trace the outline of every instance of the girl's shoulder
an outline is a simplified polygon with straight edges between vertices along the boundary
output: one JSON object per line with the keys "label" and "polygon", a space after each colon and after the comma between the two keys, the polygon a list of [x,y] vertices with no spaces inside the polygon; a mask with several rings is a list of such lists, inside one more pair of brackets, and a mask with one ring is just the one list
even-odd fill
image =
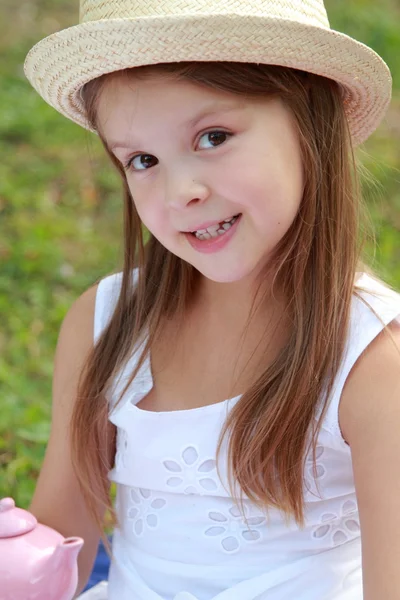
{"label": "girl's shoulder", "polygon": [[[380,302],[375,299],[375,307],[386,323],[387,327],[381,327],[378,333],[368,345],[350,373],[341,401],[341,420],[343,433],[351,449],[351,461],[360,518],[361,533],[366,559],[364,567],[369,574],[370,585],[376,575],[376,581],[383,579],[381,574],[387,566],[387,557],[400,554],[400,521],[398,517],[398,508],[400,501],[399,484],[400,470],[399,466],[400,440],[399,434],[400,424],[399,396],[400,380],[400,306],[398,294],[383,289],[385,299]],[[388,568],[388,572],[395,573],[393,560]],[[398,589],[392,577],[393,587],[389,584],[389,589]],[[380,559],[385,556],[385,565]]]}

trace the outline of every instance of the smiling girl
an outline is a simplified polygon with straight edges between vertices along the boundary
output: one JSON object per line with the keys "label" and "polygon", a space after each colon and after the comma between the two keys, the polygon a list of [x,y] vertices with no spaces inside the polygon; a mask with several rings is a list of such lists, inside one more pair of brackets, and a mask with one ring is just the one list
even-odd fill
{"label": "smiling girl", "polygon": [[[361,200],[353,149],[377,129],[390,101],[391,79],[387,66],[371,49],[330,28],[322,0],[211,3],[206,0],[142,2],[85,0],[81,6],[81,24],[40,41],[27,56],[25,74],[44,99],[67,117],[97,134],[121,177],[124,193],[124,270],[107,276],[77,299],[62,323],[55,359],[52,434],[30,509],[40,521],[68,536],[82,536],[86,543],[79,557],[79,591],[84,588],[92,567],[106,509],[115,517],[108,592],[109,600],[399,600],[400,535],[400,436],[400,295],[376,277],[362,261],[359,234]],[[117,484],[115,507],[110,500],[110,482]]]}

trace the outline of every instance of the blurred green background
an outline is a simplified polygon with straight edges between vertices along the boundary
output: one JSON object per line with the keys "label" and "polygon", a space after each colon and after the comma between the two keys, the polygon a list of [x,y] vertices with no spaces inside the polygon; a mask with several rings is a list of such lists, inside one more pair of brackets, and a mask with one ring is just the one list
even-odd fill
{"label": "blurred green background", "polygon": [[[54,352],[61,321],[74,300],[99,278],[121,266],[121,194],[117,177],[105,157],[96,137],[61,116],[41,99],[23,77],[23,60],[30,47],[41,38],[61,28],[76,24],[78,12],[78,0],[1,0],[0,11],[0,293],[0,497],[11,495],[21,507],[28,507],[31,498],[49,434],[51,407],[51,386]],[[394,96],[386,120],[357,154],[380,185],[363,182],[376,237],[376,248],[370,243],[366,251],[371,263],[386,281],[400,290],[400,176],[400,5],[398,0],[327,0],[327,5],[332,27],[353,36],[374,48],[389,63],[394,79]]]}

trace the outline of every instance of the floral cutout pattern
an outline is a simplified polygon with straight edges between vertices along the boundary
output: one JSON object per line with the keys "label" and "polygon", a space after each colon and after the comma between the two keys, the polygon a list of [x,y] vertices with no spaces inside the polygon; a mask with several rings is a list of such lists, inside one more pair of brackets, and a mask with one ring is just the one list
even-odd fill
{"label": "floral cutout pattern", "polygon": [[[331,545],[336,546],[360,536],[360,525],[358,517],[358,508],[356,502],[352,500],[346,500],[341,506],[339,513],[329,512],[324,513],[320,516],[319,523],[311,529],[311,535],[313,539],[320,540],[330,539]],[[317,483],[327,475],[327,471],[321,459],[324,453],[324,446],[317,446],[315,455],[316,461],[316,475]],[[305,471],[305,479],[308,485],[314,484],[313,459],[312,451],[306,460]]]}
{"label": "floral cutout pattern", "polygon": [[164,460],[163,464],[167,472],[167,476],[166,485],[172,488],[180,488],[184,485],[183,493],[187,494],[198,494],[203,495],[216,490],[218,486],[216,479],[216,460],[212,459],[200,460],[198,450],[193,446],[188,446],[182,452],[178,462],[173,459]]}
{"label": "floral cutout pattern", "polygon": [[312,537],[316,539],[321,539],[329,537],[333,547],[344,543],[359,536],[360,527],[357,504],[352,500],[347,500],[342,505],[339,515],[332,513],[325,513],[321,515],[320,524],[312,529]]}
{"label": "floral cutout pattern", "polygon": [[159,521],[157,512],[166,506],[166,500],[163,498],[156,497],[150,490],[141,488],[131,488],[129,495],[130,496],[129,507],[127,511],[127,516],[128,520],[132,521],[132,527],[137,536],[141,536],[146,528],[151,529],[158,527]]}
{"label": "floral cutout pattern", "polygon": [[240,548],[249,543],[256,542],[261,539],[262,534],[259,530],[266,520],[265,516],[249,516],[249,511],[246,505],[244,505],[244,511],[248,526],[237,506],[232,505],[226,513],[218,511],[209,511],[208,515],[213,524],[204,531],[204,534],[211,537],[218,536],[223,550],[228,553],[238,552]]}
{"label": "floral cutout pattern", "polygon": [[312,496],[319,498],[318,488],[320,480],[324,479],[327,473],[326,468],[321,460],[320,460],[325,451],[323,446],[317,444],[315,453],[316,465],[316,478],[314,474],[313,456],[312,449],[309,453],[306,460],[304,472],[304,480],[306,484],[306,492],[311,493]]}

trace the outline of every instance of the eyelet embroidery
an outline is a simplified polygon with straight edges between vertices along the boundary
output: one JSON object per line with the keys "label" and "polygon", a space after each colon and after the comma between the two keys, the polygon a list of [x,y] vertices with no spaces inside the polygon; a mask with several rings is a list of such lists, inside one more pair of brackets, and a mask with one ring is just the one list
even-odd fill
{"label": "eyelet embroidery", "polygon": [[162,498],[157,497],[149,490],[141,488],[132,488],[129,494],[130,498],[129,502],[130,506],[127,511],[127,516],[128,520],[132,521],[132,527],[134,532],[139,536],[143,534],[145,528],[154,529],[159,525],[158,516],[154,511],[160,510],[166,506],[166,500]]}
{"label": "eyelet embroidery", "polygon": [[314,475],[313,464],[313,454],[311,449],[307,457],[304,470],[304,476],[303,480],[305,485],[305,493],[308,493],[315,497],[320,498],[317,485],[321,480],[325,478],[327,471],[323,463],[319,460],[324,453],[324,446],[316,446],[315,458],[316,460],[316,479]]}
{"label": "eyelet embroidery", "polygon": [[[316,457],[316,471],[318,479],[322,479],[326,473],[326,469],[322,462],[318,462],[318,459],[323,455],[324,451],[324,446],[316,446],[315,459]],[[309,476],[314,478],[313,467],[313,456],[311,451],[306,461]]]}
{"label": "eyelet embroidery", "polygon": [[357,537],[358,537],[360,529],[360,524],[357,515],[357,506],[355,502],[351,500],[347,500],[341,505],[340,515],[332,513],[326,513],[320,516],[320,525],[312,529],[312,537],[315,539],[322,539],[329,535],[333,546],[337,546]]}
{"label": "eyelet embroidery", "polygon": [[166,483],[169,487],[177,488],[185,484],[184,494],[198,494],[203,495],[218,488],[214,472],[211,476],[212,471],[216,470],[216,461],[213,459],[208,459],[200,462],[198,450],[193,446],[188,446],[182,451],[180,464],[173,459],[168,459],[163,461],[164,468],[173,476],[168,476]]}
{"label": "eyelet embroidery", "polygon": [[228,510],[228,515],[218,511],[209,511],[208,515],[212,522],[219,524],[208,528],[203,532],[207,536],[222,536],[220,542],[223,550],[228,553],[232,553],[238,551],[244,544],[260,541],[262,534],[258,529],[265,523],[266,518],[262,516],[248,516],[249,512],[245,504],[244,509],[245,515],[249,526],[253,526],[252,530],[248,528],[237,506],[232,505]]}

